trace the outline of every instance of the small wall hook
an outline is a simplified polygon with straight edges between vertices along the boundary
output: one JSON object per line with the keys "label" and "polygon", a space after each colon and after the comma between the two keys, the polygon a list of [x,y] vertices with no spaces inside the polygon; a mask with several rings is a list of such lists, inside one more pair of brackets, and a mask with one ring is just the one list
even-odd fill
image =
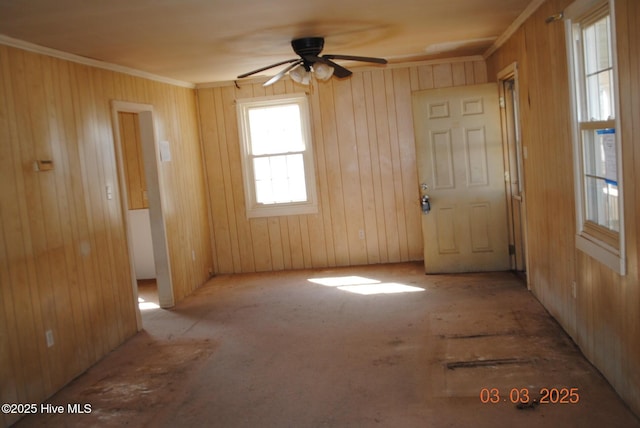
{"label": "small wall hook", "polygon": [[563,19],[563,12],[561,12],[550,16],[545,19],[545,23],[548,24],[552,22],[558,21]]}

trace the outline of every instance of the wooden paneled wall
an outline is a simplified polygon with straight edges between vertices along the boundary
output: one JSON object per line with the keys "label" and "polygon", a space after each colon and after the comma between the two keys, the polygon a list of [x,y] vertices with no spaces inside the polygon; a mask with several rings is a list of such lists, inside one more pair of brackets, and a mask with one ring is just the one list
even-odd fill
{"label": "wooden paneled wall", "polygon": [[235,99],[301,92],[309,89],[286,79],[264,89],[260,83],[239,82],[239,89],[232,85],[198,89],[197,94],[213,222],[216,268],[218,272],[248,272],[422,260],[422,239],[411,103],[411,91],[431,88],[485,83],[487,79],[485,61],[461,61],[449,63],[430,64],[366,71],[355,71],[350,79],[316,83],[310,95],[315,163],[319,201],[319,214],[251,219],[246,218]]}
{"label": "wooden paneled wall", "polygon": [[[544,24],[546,18],[563,10],[571,0],[548,0],[510,39],[507,43],[488,59],[488,74],[492,80],[500,70],[514,61],[518,62],[523,145],[527,147],[528,157],[524,160],[530,262],[529,273],[533,292],[570,334],[588,358],[597,366],[636,413],[640,415],[640,279],[638,273],[640,232],[638,225],[640,206],[640,188],[637,184],[640,167],[640,43],[640,3],[636,0],[616,0],[617,54],[619,69],[621,133],[625,190],[624,196],[625,230],[628,272],[622,277],[575,248],[574,238],[576,230],[575,218],[569,88],[563,21]],[[577,295],[574,300],[571,291],[573,280],[576,284]]]}
{"label": "wooden paneled wall", "polygon": [[[173,160],[160,166],[167,210],[165,215],[175,295],[178,301],[207,279],[212,262],[205,184],[197,122],[195,91],[74,63],[0,45],[0,402],[5,403],[37,403],[49,396],[136,332],[136,313],[118,180],[110,103],[113,99],[154,105],[157,138],[171,142]],[[37,160],[53,160],[54,170],[35,172],[32,165]],[[1,415],[0,422],[3,426],[15,422],[17,415]],[[44,337],[47,330],[53,331],[54,346],[48,347]],[[106,186],[113,186],[113,200],[106,199]],[[197,259],[192,261],[192,249]]]}
{"label": "wooden paneled wall", "polygon": [[122,112],[118,112],[118,116],[120,139],[122,145],[124,169],[126,181],[128,208],[132,210],[148,208],[148,204],[147,189],[143,162],[142,147],[138,118],[136,113]]}

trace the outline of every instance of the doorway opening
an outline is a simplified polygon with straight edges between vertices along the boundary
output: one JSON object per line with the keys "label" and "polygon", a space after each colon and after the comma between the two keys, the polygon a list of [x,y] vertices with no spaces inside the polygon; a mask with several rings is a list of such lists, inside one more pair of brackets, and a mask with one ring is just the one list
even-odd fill
{"label": "doorway opening", "polygon": [[526,205],[524,179],[524,165],[523,161],[526,156],[521,140],[518,97],[517,64],[513,63],[498,74],[500,98],[501,125],[502,129],[505,172],[505,182],[507,203],[510,263],[512,271],[525,278],[528,288],[527,265]]}
{"label": "doorway opening", "polygon": [[152,105],[113,101],[112,108],[115,142],[118,165],[121,200],[126,227],[129,256],[132,268],[132,284],[138,324],[138,328],[142,329],[142,318],[141,313],[153,308],[174,306],[174,300],[162,204],[162,190],[160,177],[158,173],[160,160],[155,139]]}

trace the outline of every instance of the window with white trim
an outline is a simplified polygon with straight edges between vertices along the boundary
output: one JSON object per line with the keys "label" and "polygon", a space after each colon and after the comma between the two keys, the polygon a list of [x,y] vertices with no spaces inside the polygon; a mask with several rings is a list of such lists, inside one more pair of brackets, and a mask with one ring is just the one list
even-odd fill
{"label": "window with white trim", "polygon": [[246,210],[247,218],[273,216],[317,213],[316,189],[311,134],[310,114],[307,96],[303,94],[290,95],[236,100],[241,142],[243,175],[244,179]]}
{"label": "window with white trim", "polygon": [[565,10],[571,85],[573,97],[572,101],[574,124],[574,163],[576,195],[577,227],[576,246],[622,275],[625,271],[621,171],[621,154],[619,138],[619,121],[616,115],[618,99],[616,80],[614,26],[611,2],[599,0],[577,0]]}

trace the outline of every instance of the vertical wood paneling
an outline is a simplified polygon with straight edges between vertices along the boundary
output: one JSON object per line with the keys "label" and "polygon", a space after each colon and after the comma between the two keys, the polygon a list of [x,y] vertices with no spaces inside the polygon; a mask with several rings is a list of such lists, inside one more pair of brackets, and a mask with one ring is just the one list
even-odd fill
{"label": "vertical wood paneling", "polygon": [[620,355],[616,367],[618,371],[615,377],[625,392],[623,396],[628,397],[632,408],[640,415],[640,335],[640,276],[639,272],[640,258],[640,228],[638,227],[640,203],[640,185],[638,187],[640,166],[640,149],[637,144],[640,139],[640,82],[638,78],[640,71],[640,30],[637,24],[640,19],[640,4],[634,0],[615,1],[616,13],[616,29],[618,70],[619,76],[621,135],[622,144],[625,192],[625,229],[627,257],[627,275],[622,280],[615,275],[609,282],[617,289],[615,306],[617,325],[615,349]]}
{"label": "vertical wood paneling", "polygon": [[[542,5],[504,45],[489,58],[487,68],[490,76],[517,60],[520,86],[519,98],[523,146],[527,146],[528,156],[524,163],[529,259],[528,269],[532,288],[538,298],[574,339],[592,363],[596,365],[635,412],[640,415],[640,328],[639,251],[638,212],[640,208],[640,188],[636,185],[640,168],[640,153],[637,142],[640,138],[640,83],[637,77],[640,73],[640,32],[637,23],[640,19],[640,4],[634,0],[616,0],[616,31],[620,105],[621,137],[623,157],[625,230],[627,262],[627,273],[622,277],[575,248],[574,236],[576,231],[575,218],[570,106],[564,28],[561,22],[544,24],[545,18],[567,7],[571,0],[549,0]],[[577,287],[576,299],[570,295],[573,280]]]}
{"label": "vertical wood paneling", "polygon": [[374,102],[374,85],[372,73],[364,73],[365,103],[367,118],[369,142],[369,151],[372,168],[372,176],[373,192],[375,208],[375,221],[376,229],[375,234],[377,238],[379,261],[383,263],[389,261],[389,252],[387,242],[387,233],[385,225],[385,208],[383,203],[382,184],[383,183],[380,168],[380,157],[378,147],[378,135],[376,131],[376,122]]}
{"label": "vertical wood paneling", "polygon": [[363,73],[357,73],[352,76],[352,90],[355,124],[354,122],[358,157],[358,162],[357,166],[360,177],[360,187],[362,203],[367,263],[380,263],[379,237],[377,232],[376,213],[377,208],[374,190],[372,164],[372,158],[370,148],[370,131],[368,123],[365,84]]}
{"label": "vertical wood paneling", "polygon": [[473,64],[474,82],[477,84],[487,82],[488,77],[487,76],[487,70],[486,65],[484,62],[480,61],[474,61]]}
{"label": "vertical wood paneling", "polygon": [[[52,273],[51,279],[54,286],[55,312],[57,320],[52,327],[54,332],[72,332],[71,336],[66,340],[59,342],[59,346],[55,348],[54,366],[52,370],[54,378],[53,383],[58,385],[63,383],[75,374],[69,368],[64,359],[70,355],[76,357],[82,361],[86,361],[84,354],[76,352],[80,345],[81,334],[72,334],[79,330],[76,325],[77,315],[71,310],[61,310],[60,308],[74,309],[74,298],[70,288],[72,284],[77,286],[74,273],[73,252],[67,250],[73,247],[72,234],[73,225],[68,219],[72,218],[70,196],[67,190],[67,183],[64,176],[57,174],[52,181],[53,188],[46,189],[45,193],[55,196],[54,200],[47,201],[43,204],[56,207],[50,211],[52,223],[47,226],[47,234],[54,239],[47,242],[47,246],[54,249],[50,254]],[[53,60],[45,57],[43,61],[44,69],[51,71],[44,74],[44,86],[46,93],[46,104],[49,117],[49,122],[51,141],[51,152],[54,164],[66,169],[67,165],[66,159],[67,155],[63,143],[66,139],[64,128],[61,124],[64,111],[59,104],[60,98],[56,90],[59,79],[58,70]],[[66,287],[59,287],[67,281],[72,282]],[[82,326],[82,319],[80,319],[78,326]]]}
{"label": "vertical wood paneling", "polygon": [[[232,85],[197,89],[197,95],[205,158],[215,246],[215,265],[220,273],[245,272],[379,263],[422,259],[422,245],[411,99],[411,91],[453,85],[469,85],[486,82],[486,70],[483,61],[467,61],[394,68],[385,70],[356,71],[350,79],[316,82],[311,90],[286,79],[266,88],[258,83],[239,83],[240,89]],[[267,219],[246,219],[235,100],[241,98],[292,93],[309,91],[319,209],[315,215],[274,217]]]}
{"label": "vertical wood paneling", "polygon": [[335,250],[333,236],[331,230],[331,219],[329,199],[330,191],[328,180],[329,172],[325,158],[325,148],[322,117],[319,115],[320,109],[320,102],[319,97],[315,94],[310,99],[313,125],[314,147],[316,179],[316,183],[318,194],[318,200],[320,213],[310,216],[311,223],[317,225],[317,229],[310,234],[310,237],[315,238],[313,242],[313,254],[319,254],[316,258],[319,264],[313,267],[331,266],[335,266],[336,262]]}
{"label": "vertical wood paneling", "polygon": [[383,221],[386,238],[384,242],[388,259],[384,262],[395,262],[400,261],[400,237],[398,233],[397,215],[395,203],[394,184],[394,170],[390,132],[391,122],[389,118],[393,111],[388,110],[385,76],[384,71],[372,71],[374,117],[375,115],[375,132],[377,136],[378,164],[381,188],[381,197],[380,202],[384,211]]}
{"label": "vertical wood paneling", "polygon": [[[123,213],[120,197],[110,102],[114,99],[153,104],[157,138],[171,142],[173,160],[161,166],[167,211],[165,216],[175,295],[178,301],[205,281],[213,265],[208,223],[205,184],[197,121],[195,91],[80,65],[0,45],[0,282],[0,401],[29,403],[43,400],[136,332],[137,327]],[[33,171],[33,162],[40,159],[53,160],[53,171]],[[44,340],[47,329],[53,332],[55,344],[49,348]],[[3,415],[1,421],[4,426],[16,422],[15,415]],[[113,187],[113,200],[106,198],[106,185]]]}
{"label": "vertical wood paneling", "polygon": [[348,256],[347,229],[345,216],[343,183],[341,178],[340,153],[336,120],[333,79],[323,85],[318,85],[320,104],[320,114],[322,126],[324,153],[324,160],[327,170],[327,187],[328,205],[330,218],[329,223],[334,244],[335,260],[336,265],[349,265]]}
{"label": "vertical wood paneling", "polygon": [[[0,160],[2,164],[0,171],[0,187],[4,203],[0,207],[0,220],[2,225],[0,247],[0,274],[1,284],[0,291],[2,320],[0,353],[2,360],[0,367],[3,381],[0,386],[3,400],[7,402],[18,402],[25,397],[25,386],[27,378],[24,366],[17,364],[28,350],[23,347],[22,338],[36,330],[33,318],[27,316],[29,307],[25,293],[17,293],[19,286],[26,287],[26,267],[22,240],[11,241],[21,234],[19,203],[17,183],[17,174],[23,167],[20,162],[15,162],[13,153],[15,145],[10,142],[17,140],[15,124],[15,112],[8,108],[13,101],[13,92],[8,78],[4,78],[0,83],[0,105]],[[3,76],[9,76],[9,52],[0,49],[0,65]],[[14,420],[3,414],[2,420],[6,426]],[[25,364],[33,364],[33,360],[25,362]],[[17,334],[19,325],[21,334]]]}
{"label": "vertical wood paneling", "polygon": [[464,63],[465,73],[465,77],[467,84],[471,84],[471,82],[475,82],[475,73],[474,66],[472,62],[466,62]]}
{"label": "vertical wood paneling", "polygon": [[58,78],[51,83],[56,90],[55,97],[59,104],[57,108],[60,112],[61,126],[63,130],[59,146],[61,151],[62,167],[66,172],[64,190],[61,194],[65,196],[66,204],[69,208],[65,236],[67,240],[66,250],[70,253],[68,260],[68,267],[69,277],[67,278],[68,292],[71,298],[70,308],[73,315],[73,330],[76,343],[70,345],[75,349],[74,355],[77,366],[70,365],[68,370],[75,371],[80,366],[88,366],[96,357],[92,347],[88,346],[81,346],[81,344],[89,342],[89,314],[83,310],[87,301],[87,294],[86,279],[92,277],[88,273],[91,265],[83,262],[86,255],[84,251],[88,225],[82,209],[83,186],[79,156],[79,152],[68,145],[66,141],[77,141],[77,137],[73,107],[71,99],[70,67],[69,63],[59,62],[52,67],[58,72]]}
{"label": "vertical wood paneling", "polygon": [[[202,139],[207,142],[203,149],[204,156],[207,167],[208,187],[209,191],[212,196],[210,204],[212,218],[218,220],[213,223],[212,231],[215,253],[215,265],[218,272],[231,272],[235,270],[233,262],[231,233],[227,207],[227,188],[223,169],[222,146],[219,141],[224,138],[224,121],[220,117],[216,97],[220,93],[207,93],[199,92],[198,99],[200,114],[207,114],[210,120],[200,122]],[[222,200],[226,203],[213,201],[213,195],[217,198]]]}
{"label": "vertical wood paneling", "polygon": [[[384,72],[387,112],[390,156],[392,168],[391,168],[393,188],[389,191],[394,195],[395,218],[395,227],[388,227],[397,237],[397,253],[398,260],[408,260],[406,240],[407,240],[407,225],[405,220],[404,199],[404,195],[402,185],[402,172],[400,162],[397,119],[397,112],[395,102],[395,90],[392,70],[385,70]],[[413,185],[417,185],[415,179]]]}
{"label": "vertical wood paneling", "polygon": [[[10,264],[12,259],[18,261],[19,277],[11,279],[15,287],[13,296],[17,301],[17,311],[21,319],[26,321],[26,335],[21,332],[20,338],[21,357],[25,364],[17,370],[23,369],[22,397],[35,395],[46,388],[47,376],[44,371],[45,361],[42,340],[34,341],[36,333],[44,331],[40,302],[38,301],[37,264],[42,258],[38,250],[39,237],[34,237],[32,227],[33,219],[29,214],[32,207],[38,203],[38,193],[34,186],[36,180],[23,174],[29,167],[28,159],[45,153],[37,153],[35,145],[29,144],[32,140],[31,115],[28,106],[28,88],[25,80],[20,77],[25,76],[24,52],[10,51],[7,65],[16,64],[7,74],[6,85],[11,85],[12,97],[15,109],[12,113],[11,138],[7,143],[12,145],[13,164],[18,166],[12,181],[2,183],[7,187],[15,186],[18,190],[14,202],[20,211],[16,219],[19,224],[15,229],[5,229],[9,235],[10,249],[16,246],[16,251],[9,256]],[[28,200],[21,195],[32,195]]]}
{"label": "vertical wood paneling", "polygon": [[417,185],[417,169],[416,162],[412,107],[412,99],[410,73],[408,69],[395,69],[393,73],[395,104],[401,182],[403,195],[402,204],[404,211],[403,221],[405,225],[407,256],[408,260],[420,259],[423,254],[423,245],[422,234],[415,231],[421,231],[421,220],[419,215],[413,215],[413,211],[421,209],[418,201],[420,194]]}
{"label": "vertical wood paneling", "polygon": [[359,237],[360,230],[364,231],[364,226],[362,202],[362,191],[358,163],[358,152],[355,123],[354,108],[351,79],[333,82],[334,96],[334,113],[336,118],[337,134],[337,150],[339,154],[339,170],[341,174],[336,179],[340,181],[342,187],[344,212],[346,231],[341,240],[347,244],[348,250],[348,257],[346,263],[352,265],[367,264],[365,241]]}
{"label": "vertical wood paneling", "polygon": [[453,86],[460,86],[466,84],[466,78],[465,63],[453,63],[452,66],[452,74]]}
{"label": "vertical wood paneling", "polygon": [[433,71],[434,87],[436,88],[449,87],[454,85],[452,66],[451,64],[438,64],[433,66]]}
{"label": "vertical wood paneling", "polygon": [[433,67],[432,65],[427,65],[418,67],[418,72],[420,89],[429,89],[434,88],[434,84]]}
{"label": "vertical wood paneling", "polygon": [[146,196],[146,182],[144,174],[144,168],[142,160],[142,148],[138,121],[136,113],[118,112],[119,130],[121,137],[121,143],[123,147],[123,157],[126,182],[128,205],[128,209],[141,209],[148,208],[148,202]]}

